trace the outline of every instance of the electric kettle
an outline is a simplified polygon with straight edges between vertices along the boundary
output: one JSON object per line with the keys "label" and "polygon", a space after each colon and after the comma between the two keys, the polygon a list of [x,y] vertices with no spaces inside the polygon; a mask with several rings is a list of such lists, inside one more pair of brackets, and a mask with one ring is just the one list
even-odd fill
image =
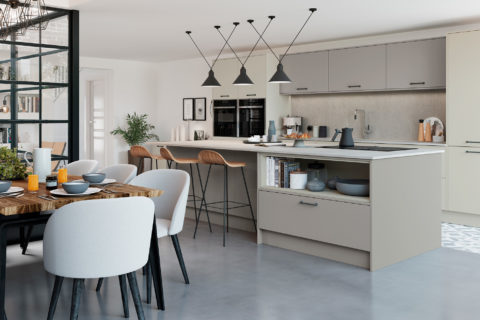
{"label": "electric kettle", "polygon": [[337,136],[337,135],[341,133],[341,138],[339,143],[339,147],[342,148],[350,148],[354,147],[353,132],[353,128],[342,128],[342,130],[340,130],[336,129],[332,141],[334,141]]}

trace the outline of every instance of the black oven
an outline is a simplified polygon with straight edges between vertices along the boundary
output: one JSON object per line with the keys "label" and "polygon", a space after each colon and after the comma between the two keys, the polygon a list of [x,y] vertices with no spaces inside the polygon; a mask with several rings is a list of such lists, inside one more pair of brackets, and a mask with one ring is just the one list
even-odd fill
{"label": "black oven", "polygon": [[214,100],[213,104],[214,122],[214,136],[231,137],[237,137],[237,100]]}
{"label": "black oven", "polygon": [[243,99],[239,101],[239,137],[249,137],[255,135],[265,135],[265,99]]}

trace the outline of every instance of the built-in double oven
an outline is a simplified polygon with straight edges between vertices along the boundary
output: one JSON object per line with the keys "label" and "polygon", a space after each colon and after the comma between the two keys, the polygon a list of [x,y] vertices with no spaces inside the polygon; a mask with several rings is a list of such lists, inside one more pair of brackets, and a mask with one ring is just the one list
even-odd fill
{"label": "built-in double oven", "polygon": [[214,136],[229,137],[249,137],[255,135],[265,135],[265,99],[241,99],[239,100],[214,100],[213,103],[214,127]]}

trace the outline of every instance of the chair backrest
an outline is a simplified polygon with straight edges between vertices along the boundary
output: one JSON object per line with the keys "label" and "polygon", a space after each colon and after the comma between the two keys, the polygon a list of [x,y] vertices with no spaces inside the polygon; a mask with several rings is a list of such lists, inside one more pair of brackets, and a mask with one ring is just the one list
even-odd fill
{"label": "chair backrest", "polygon": [[79,160],[70,163],[66,165],[68,175],[80,176],[87,173],[91,173],[96,172],[96,171],[98,167],[98,161],[96,160]]}
{"label": "chair backrest", "polygon": [[200,162],[206,164],[215,164],[224,165],[228,162],[224,159],[222,155],[215,151],[209,150],[203,150],[199,152],[198,157]]}
{"label": "chair backrest", "polygon": [[174,161],[175,161],[175,158],[171,152],[165,147],[161,147],[160,150],[160,154],[165,160]]}
{"label": "chair backrest", "polygon": [[163,190],[164,192],[161,197],[152,198],[155,204],[155,216],[159,218],[167,219],[171,220],[169,231],[169,235],[173,235],[179,233],[183,228],[184,221],[189,189],[190,179],[189,174],[182,170],[166,169],[160,169],[156,170],[151,170],[141,174],[134,178],[129,184],[154,189]]}
{"label": "chair backrest", "polygon": [[90,278],[109,277],[128,273],[142,268],[146,263],[148,259],[151,235],[154,218],[154,202],[147,197],[132,197],[126,198],[88,200],[71,203],[57,210],[48,221],[45,229],[43,242],[44,260],[44,266],[47,271],[58,276],[83,279]]}
{"label": "chair backrest", "polygon": [[116,180],[117,182],[122,183],[129,183],[137,174],[137,168],[135,165],[127,164],[116,164],[99,170],[99,172],[104,173],[105,173],[107,178],[111,178]]}
{"label": "chair backrest", "polygon": [[130,150],[130,154],[132,157],[147,158],[151,158],[152,156],[148,149],[142,146],[138,145],[133,145],[135,146],[131,146]]}

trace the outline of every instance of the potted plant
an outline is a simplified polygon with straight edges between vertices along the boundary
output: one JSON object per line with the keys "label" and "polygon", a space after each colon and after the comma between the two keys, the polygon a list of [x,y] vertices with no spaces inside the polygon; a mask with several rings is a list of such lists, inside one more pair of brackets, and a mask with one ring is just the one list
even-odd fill
{"label": "potted plant", "polygon": [[[156,127],[153,125],[148,123],[147,119],[148,115],[146,114],[140,114],[135,113],[131,114],[127,114],[126,120],[127,124],[127,128],[123,129],[118,127],[110,133],[113,135],[121,135],[124,140],[130,147],[136,145],[140,145],[152,139],[156,139],[159,140],[159,137],[155,134],[151,132]],[[131,157],[129,152],[128,163],[135,163]]]}
{"label": "potted plant", "polygon": [[26,165],[18,158],[17,153],[17,149],[10,149],[6,147],[0,147],[0,180],[12,180],[25,179],[27,175],[26,172]]}

